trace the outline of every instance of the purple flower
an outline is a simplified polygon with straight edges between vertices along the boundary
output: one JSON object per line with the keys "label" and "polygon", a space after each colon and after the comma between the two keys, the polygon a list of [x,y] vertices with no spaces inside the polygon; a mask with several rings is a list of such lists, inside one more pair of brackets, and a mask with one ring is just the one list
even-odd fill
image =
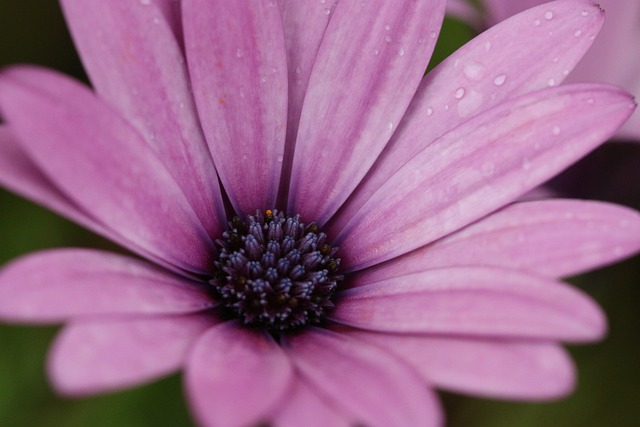
{"label": "purple flower", "polygon": [[[88,249],[49,250],[17,259],[0,272],[0,317],[8,322],[67,323],[53,346],[47,367],[55,389],[72,397],[121,389],[184,369],[188,401],[201,425],[250,425],[264,420],[277,425],[440,425],[443,419],[433,387],[499,398],[538,400],[568,394],[574,382],[573,366],[559,343],[597,340],[606,332],[605,317],[590,298],[557,280],[629,256],[640,248],[640,216],[629,209],[598,202],[563,200],[511,203],[606,140],[634,110],[634,101],[622,90],[602,84],[557,85],[582,56],[603,22],[600,8],[583,0],[561,1],[526,12],[480,35],[422,78],[444,14],[445,1],[342,2],[256,1],[106,1],[62,0],[63,8],[96,93],[52,71],[29,67],[15,67],[0,73],[0,105],[6,124],[0,128],[0,181],[6,186],[121,244],[143,259]],[[555,15],[540,28],[531,24],[550,10]]]}
{"label": "purple flower", "polygon": [[[636,96],[640,96],[640,54],[636,43],[640,40],[640,3],[636,0],[599,0],[599,4],[606,10],[605,23],[593,46],[567,78],[567,82],[590,82],[599,81],[618,85]],[[453,0],[448,3],[448,12],[466,21],[478,29],[493,25],[515,14],[527,9],[547,2],[547,0],[482,0],[483,14],[463,0]],[[640,140],[640,114],[636,113],[619,129],[616,136],[622,139]],[[578,38],[583,35],[582,30],[575,30],[574,37]]]}

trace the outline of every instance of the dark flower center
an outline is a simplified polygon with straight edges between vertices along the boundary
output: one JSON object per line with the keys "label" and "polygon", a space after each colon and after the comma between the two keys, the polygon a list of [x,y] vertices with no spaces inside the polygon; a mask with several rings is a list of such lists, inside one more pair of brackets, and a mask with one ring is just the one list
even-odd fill
{"label": "dark flower center", "polygon": [[338,285],[343,277],[337,273],[341,259],[334,256],[338,249],[327,242],[325,233],[321,232],[315,223],[306,225],[300,221],[299,215],[289,216],[275,209],[248,215],[245,219],[235,216],[221,239],[216,242],[221,247],[214,263],[214,274],[210,282],[214,287],[216,295],[221,302],[224,310],[243,320],[245,325],[261,328],[275,333],[297,329],[306,325],[319,323],[326,312],[333,307],[332,298]]}

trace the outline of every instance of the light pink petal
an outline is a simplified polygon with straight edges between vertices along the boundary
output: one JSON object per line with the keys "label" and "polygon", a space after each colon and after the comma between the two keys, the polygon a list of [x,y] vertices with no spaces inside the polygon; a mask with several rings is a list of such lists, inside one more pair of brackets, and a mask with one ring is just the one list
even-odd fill
{"label": "light pink petal", "polygon": [[[470,118],[514,97],[554,84],[558,85],[579,60],[592,43],[591,37],[597,34],[602,24],[603,18],[601,11],[593,3],[582,0],[567,0],[552,3],[542,8],[534,9],[508,20],[476,37],[441,63],[424,78],[400,126],[374,166],[362,183],[333,221],[335,230],[342,228],[346,223],[392,174],[410,159],[436,139]],[[554,17],[551,21],[544,18],[546,11],[553,11]],[[576,38],[573,34],[579,30],[583,36]],[[588,11],[587,17],[582,15],[581,10]]]}
{"label": "light pink petal", "polygon": [[461,339],[457,338],[409,335],[384,334],[356,331],[348,334],[380,345],[405,360],[428,381],[440,388],[452,391],[495,398],[526,400],[543,400],[559,398],[571,392],[575,383],[575,371],[570,356],[557,344],[542,342]]}
{"label": "light pink petal", "polygon": [[195,312],[212,306],[213,302],[206,292],[191,282],[132,258],[101,251],[80,249],[62,249],[38,252],[21,258],[5,266],[0,272],[0,318],[9,321],[44,323],[58,322],[80,316],[94,316],[118,314],[163,314]]}
{"label": "light pink petal", "polygon": [[403,0],[379,3],[348,1],[338,3],[328,27],[313,68],[303,106],[294,156],[288,210],[321,223],[326,222],[353,190],[371,166],[397,127],[423,75],[432,52],[444,12],[445,1],[415,2]]}
{"label": "light pink petal", "polygon": [[88,90],[70,79],[46,70],[30,67],[5,70],[0,77],[0,103],[4,116],[29,156],[57,187],[82,208],[117,233],[137,246],[187,270],[202,272],[208,268],[213,244],[179,187],[139,134]]}
{"label": "light pink petal", "polygon": [[204,426],[244,426],[255,425],[266,420],[270,412],[281,400],[286,393],[293,379],[293,370],[290,362],[282,350],[268,334],[251,331],[234,323],[229,322],[213,328],[198,340],[188,360],[186,370],[186,387],[190,403],[200,423]]}
{"label": "light pink petal", "polygon": [[405,333],[426,333],[563,340],[575,342],[590,341],[600,339],[606,331],[606,321],[599,307],[586,295],[560,282],[507,269],[473,267],[446,268],[405,275],[354,288],[338,293],[336,307],[329,317],[337,322],[364,329],[386,332]]}
{"label": "light pink petal", "polygon": [[65,327],[55,340],[49,356],[48,365],[49,376],[57,391],[66,395],[80,396],[122,389],[154,380],[178,370],[186,361],[189,349],[198,336],[215,323],[215,319],[207,316],[199,315],[182,316],[73,322]]}
{"label": "light pink petal", "polygon": [[20,195],[44,206],[82,225],[108,237],[114,234],[103,227],[75,205],[48,180],[20,147],[16,137],[8,126],[0,125],[0,185]]}
{"label": "light pink petal", "polygon": [[280,408],[276,408],[273,418],[273,425],[280,427],[298,427],[302,426],[309,427],[354,427],[352,423],[334,407],[323,399],[306,384],[302,379],[298,378],[295,382],[289,395],[284,399]]}
{"label": "light pink petal", "polygon": [[508,203],[547,180],[606,140],[631,113],[635,105],[628,94],[619,89],[601,85],[571,85],[537,91],[504,103],[468,121],[428,146],[388,179],[362,207],[335,239],[341,250],[347,268],[353,270],[369,266],[413,250],[466,225]]}
{"label": "light pink petal", "polygon": [[304,379],[326,399],[332,400],[335,406],[344,409],[357,423],[369,426],[442,426],[442,415],[436,396],[412,369],[387,352],[376,347],[354,339],[322,329],[309,329],[305,333],[293,336],[284,345]]}
{"label": "light pink petal", "polygon": [[284,151],[284,144],[287,122],[287,68],[285,43],[279,11],[275,2],[246,0],[231,1],[223,0],[185,0],[182,4],[186,51],[197,107],[207,141],[223,185],[237,213],[244,214],[260,209],[273,208],[276,202]]}
{"label": "light pink petal", "polygon": [[89,5],[86,0],[63,0],[62,5],[75,41],[86,69],[98,94],[112,106],[138,130],[181,188],[210,235],[220,234],[226,221],[215,169],[198,121],[183,54],[163,11],[169,13],[168,1],[131,4],[128,0],[95,1]]}
{"label": "light pink petal", "polygon": [[313,66],[328,23],[333,13],[338,0],[332,0],[321,2],[302,2],[298,0],[279,0],[280,9],[283,23],[287,54],[288,82],[288,101],[287,126],[285,148],[282,166],[281,184],[279,191],[279,204],[286,203],[288,194],[292,163],[301,111],[311,72]]}
{"label": "light pink petal", "polygon": [[518,203],[507,207],[447,237],[383,264],[358,273],[358,283],[366,283],[436,268],[460,266],[492,266],[523,270],[551,277],[568,277],[625,258],[640,250],[640,216],[636,211],[607,203],[571,200],[550,200],[544,201]]}

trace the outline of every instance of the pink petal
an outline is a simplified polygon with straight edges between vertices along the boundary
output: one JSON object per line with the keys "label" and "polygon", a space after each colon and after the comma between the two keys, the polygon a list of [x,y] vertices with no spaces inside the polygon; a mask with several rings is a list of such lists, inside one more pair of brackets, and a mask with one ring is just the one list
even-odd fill
{"label": "pink petal", "polygon": [[334,11],[314,65],[302,111],[293,164],[288,210],[322,223],[327,221],[349,195],[371,166],[395,130],[419,84],[434,46],[444,12],[445,1],[413,2],[403,0],[389,3],[340,2]]}
{"label": "pink petal", "polygon": [[607,203],[570,200],[549,200],[513,204],[451,235],[403,256],[359,273],[357,282],[365,284],[406,274],[444,267],[465,266],[490,266],[524,270],[551,277],[567,277],[625,258],[640,250],[640,216],[636,211]]}
{"label": "pink petal", "polygon": [[570,356],[558,345],[545,342],[532,342],[462,339],[447,337],[433,337],[410,335],[382,334],[365,332],[351,332],[350,335],[375,343],[388,350],[405,360],[427,380],[440,388],[452,391],[495,398],[526,400],[543,400],[559,398],[571,392],[575,382],[575,372]]}
{"label": "pink petal", "polygon": [[102,251],[78,249],[61,249],[38,252],[21,258],[9,264],[0,271],[0,318],[9,321],[21,321],[41,323],[58,322],[80,316],[93,316],[119,314],[163,314],[195,312],[212,306],[213,302],[207,293],[193,283],[135,259]]}
{"label": "pink petal", "polygon": [[341,250],[348,269],[359,269],[390,259],[431,242],[474,221],[511,201],[550,178],[584,155],[612,134],[634,109],[634,103],[626,93],[619,89],[598,85],[573,85],[541,90],[504,103],[464,123],[427,147],[409,161],[379,188],[377,192],[365,203],[335,239]]}
{"label": "pink petal", "polygon": [[326,402],[301,379],[297,379],[289,395],[283,400],[281,408],[275,409],[275,414],[273,418],[273,425],[280,427],[298,427],[302,426],[309,427],[353,427],[353,423],[348,420],[344,415],[340,413],[332,406]]}
{"label": "pink petal", "polygon": [[425,383],[415,376],[415,372],[396,358],[372,345],[321,329],[309,329],[305,333],[291,337],[285,347],[305,380],[319,393],[350,414],[353,419],[366,426],[437,426],[442,424],[442,417],[438,400]]}
{"label": "pink petal", "polygon": [[281,401],[292,381],[292,367],[285,354],[269,335],[251,331],[232,323],[225,323],[211,329],[197,342],[189,358],[186,370],[186,387],[191,405],[200,423],[205,426],[242,426],[255,425],[265,420],[271,410]]}
{"label": "pink petal", "polygon": [[[533,9],[504,22],[476,37],[445,60],[424,78],[411,105],[397,131],[370,172],[342,210],[333,221],[335,230],[340,230],[371,196],[405,163],[436,139],[470,118],[514,97],[546,87],[551,83],[559,84],[585,53],[602,24],[603,16],[596,4],[582,0],[566,0],[552,3],[542,8]],[[545,11],[553,10],[554,17],[551,21],[544,18]],[[582,37],[574,38],[574,31],[581,30]],[[589,12],[587,16],[580,14],[583,9]]]}
{"label": "pink petal", "polygon": [[601,339],[606,329],[606,321],[599,307],[586,295],[560,282],[505,269],[473,267],[459,267],[455,268],[432,270],[414,274],[409,274],[357,287],[338,293],[336,307],[329,317],[340,323],[364,329],[400,333],[427,333],[546,339],[580,342]]}
{"label": "pink petal", "polygon": [[133,250],[137,246],[187,270],[201,272],[209,267],[212,243],[193,210],[171,176],[136,131],[85,88],[63,76],[42,69],[21,67],[3,71],[0,80],[0,102],[7,121],[29,156],[54,183],[77,204],[117,233],[133,243]]}
{"label": "pink petal", "polygon": [[223,185],[237,213],[241,214],[274,207],[278,190],[284,150],[287,114],[287,69],[285,43],[279,11],[274,2],[261,1],[190,0],[182,2],[186,50],[196,103],[206,137]]}
{"label": "pink petal", "polygon": [[108,237],[115,237],[114,233],[103,227],[75,205],[48,180],[20,147],[16,137],[9,127],[0,125],[0,185],[20,195],[44,206],[84,226]]}
{"label": "pink petal", "polygon": [[106,321],[74,322],[64,328],[56,339],[49,355],[48,368],[50,378],[57,391],[66,395],[80,396],[122,389],[154,380],[178,370],[186,360],[189,349],[198,336],[215,323],[213,318],[201,315],[180,316],[133,319],[115,319]]}
{"label": "pink petal", "polygon": [[219,235],[226,224],[224,209],[212,160],[198,122],[183,55],[167,17],[176,19],[167,1],[132,4],[126,0],[99,1],[87,8],[86,0],[64,0],[62,3],[67,20],[86,69],[99,96],[104,99],[132,124],[144,138],[181,188],[210,235]]}
{"label": "pink petal", "polygon": [[288,84],[288,97],[287,128],[279,197],[279,202],[286,203],[289,187],[293,157],[302,107],[312,69],[327,26],[335,8],[337,0],[310,3],[297,0],[279,0],[287,52]]}

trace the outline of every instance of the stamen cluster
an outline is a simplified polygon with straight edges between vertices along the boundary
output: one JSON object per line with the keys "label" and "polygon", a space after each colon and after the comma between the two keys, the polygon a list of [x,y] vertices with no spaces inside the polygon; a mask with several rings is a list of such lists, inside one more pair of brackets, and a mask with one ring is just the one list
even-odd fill
{"label": "stamen cluster", "polygon": [[246,216],[244,220],[236,216],[229,223],[228,229],[217,243],[220,248],[217,258],[214,262],[214,275],[210,282],[223,306],[234,315],[242,319],[246,325],[257,327],[273,332],[288,331],[321,321],[325,313],[333,307],[331,299],[342,276],[337,274],[340,259],[334,256],[338,250],[326,241],[326,234],[320,231],[315,223],[306,225],[300,221],[299,215],[289,216],[276,210],[269,210]]}

